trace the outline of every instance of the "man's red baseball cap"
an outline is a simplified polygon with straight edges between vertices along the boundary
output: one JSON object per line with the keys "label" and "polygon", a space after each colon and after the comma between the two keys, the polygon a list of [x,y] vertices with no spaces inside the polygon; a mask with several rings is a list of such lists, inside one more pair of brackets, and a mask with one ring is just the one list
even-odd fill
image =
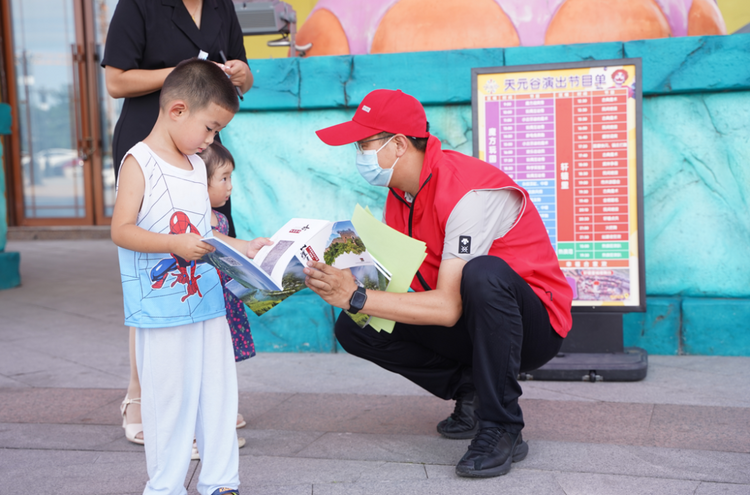
{"label": "man's red baseball cap", "polygon": [[338,146],[353,143],[382,132],[397,134],[403,134],[409,137],[424,138],[429,137],[428,126],[424,109],[419,101],[413,97],[398,90],[377,89],[371,92],[363,99],[351,121],[346,122],[316,131],[319,138],[325,143],[332,146]]}

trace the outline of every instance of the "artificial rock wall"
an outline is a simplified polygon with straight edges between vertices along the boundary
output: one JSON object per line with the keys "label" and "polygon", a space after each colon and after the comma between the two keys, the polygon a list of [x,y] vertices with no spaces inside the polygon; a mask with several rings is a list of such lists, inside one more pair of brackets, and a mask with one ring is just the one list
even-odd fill
{"label": "artificial rock wall", "polygon": [[[616,43],[292,59],[256,60],[251,64],[256,81],[241,110],[222,136],[238,162],[234,177],[233,210],[239,236],[247,238],[272,234],[291,217],[349,219],[355,204],[369,205],[378,216],[387,190],[368,186],[355,171],[353,147],[330,148],[318,140],[313,131],[349,119],[364,95],[376,88],[402,89],[424,102],[433,133],[450,149],[472,154],[471,68],[587,60],[642,57],[643,65],[643,118],[645,247],[648,312],[625,315],[625,345],[641,345],[653,354],[695,354],[750,355],[750,248],[750,34],[712,37],[693,37]],[[336,312],[309,291],[302,291],[261,318],[249,315],[258,350],[336,352],[332,330]]]}

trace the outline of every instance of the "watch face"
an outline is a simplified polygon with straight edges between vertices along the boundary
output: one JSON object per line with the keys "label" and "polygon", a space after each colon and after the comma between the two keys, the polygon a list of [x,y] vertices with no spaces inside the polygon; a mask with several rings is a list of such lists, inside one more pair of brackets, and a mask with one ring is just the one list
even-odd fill
{"label": "watch face", "polygon": [[363,292],[356,291],[352,296],[350,303],[351,306],[359,310],[363,308],[366,300],[366,294],[362,293]]}

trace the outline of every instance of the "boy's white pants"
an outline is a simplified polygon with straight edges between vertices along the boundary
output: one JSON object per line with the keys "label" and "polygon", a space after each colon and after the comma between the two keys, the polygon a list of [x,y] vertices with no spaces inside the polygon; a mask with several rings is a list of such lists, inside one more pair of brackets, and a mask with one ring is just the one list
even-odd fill
{"label": "boy's white pants", "polygon": [[201,455],[201,471],[197,487],[200,494],[209,495],[219,487],[237,488],[239,484],[238,467],[238,448],[236,432],[236,416],[238,408],[237,378],[232,342],[226,318],[221,317],[197,323],[167,328],[136,329],[136,358],[141,387],[142,411],[146,457],[149,480],[143,494],[185,495],[184,485],[190,461],[194,433]]}

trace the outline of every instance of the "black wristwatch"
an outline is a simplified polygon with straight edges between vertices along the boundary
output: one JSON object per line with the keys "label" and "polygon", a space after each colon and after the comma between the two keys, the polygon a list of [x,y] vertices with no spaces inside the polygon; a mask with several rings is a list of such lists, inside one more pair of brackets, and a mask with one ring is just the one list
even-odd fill
{"label": "black wristwatch", "polygon": [[349,313],[354,314],[358,313],[364,306],[367,298],[366,289],[363,287],[358,287],[351,297],[349,302],[350,306],[348,310]]}

